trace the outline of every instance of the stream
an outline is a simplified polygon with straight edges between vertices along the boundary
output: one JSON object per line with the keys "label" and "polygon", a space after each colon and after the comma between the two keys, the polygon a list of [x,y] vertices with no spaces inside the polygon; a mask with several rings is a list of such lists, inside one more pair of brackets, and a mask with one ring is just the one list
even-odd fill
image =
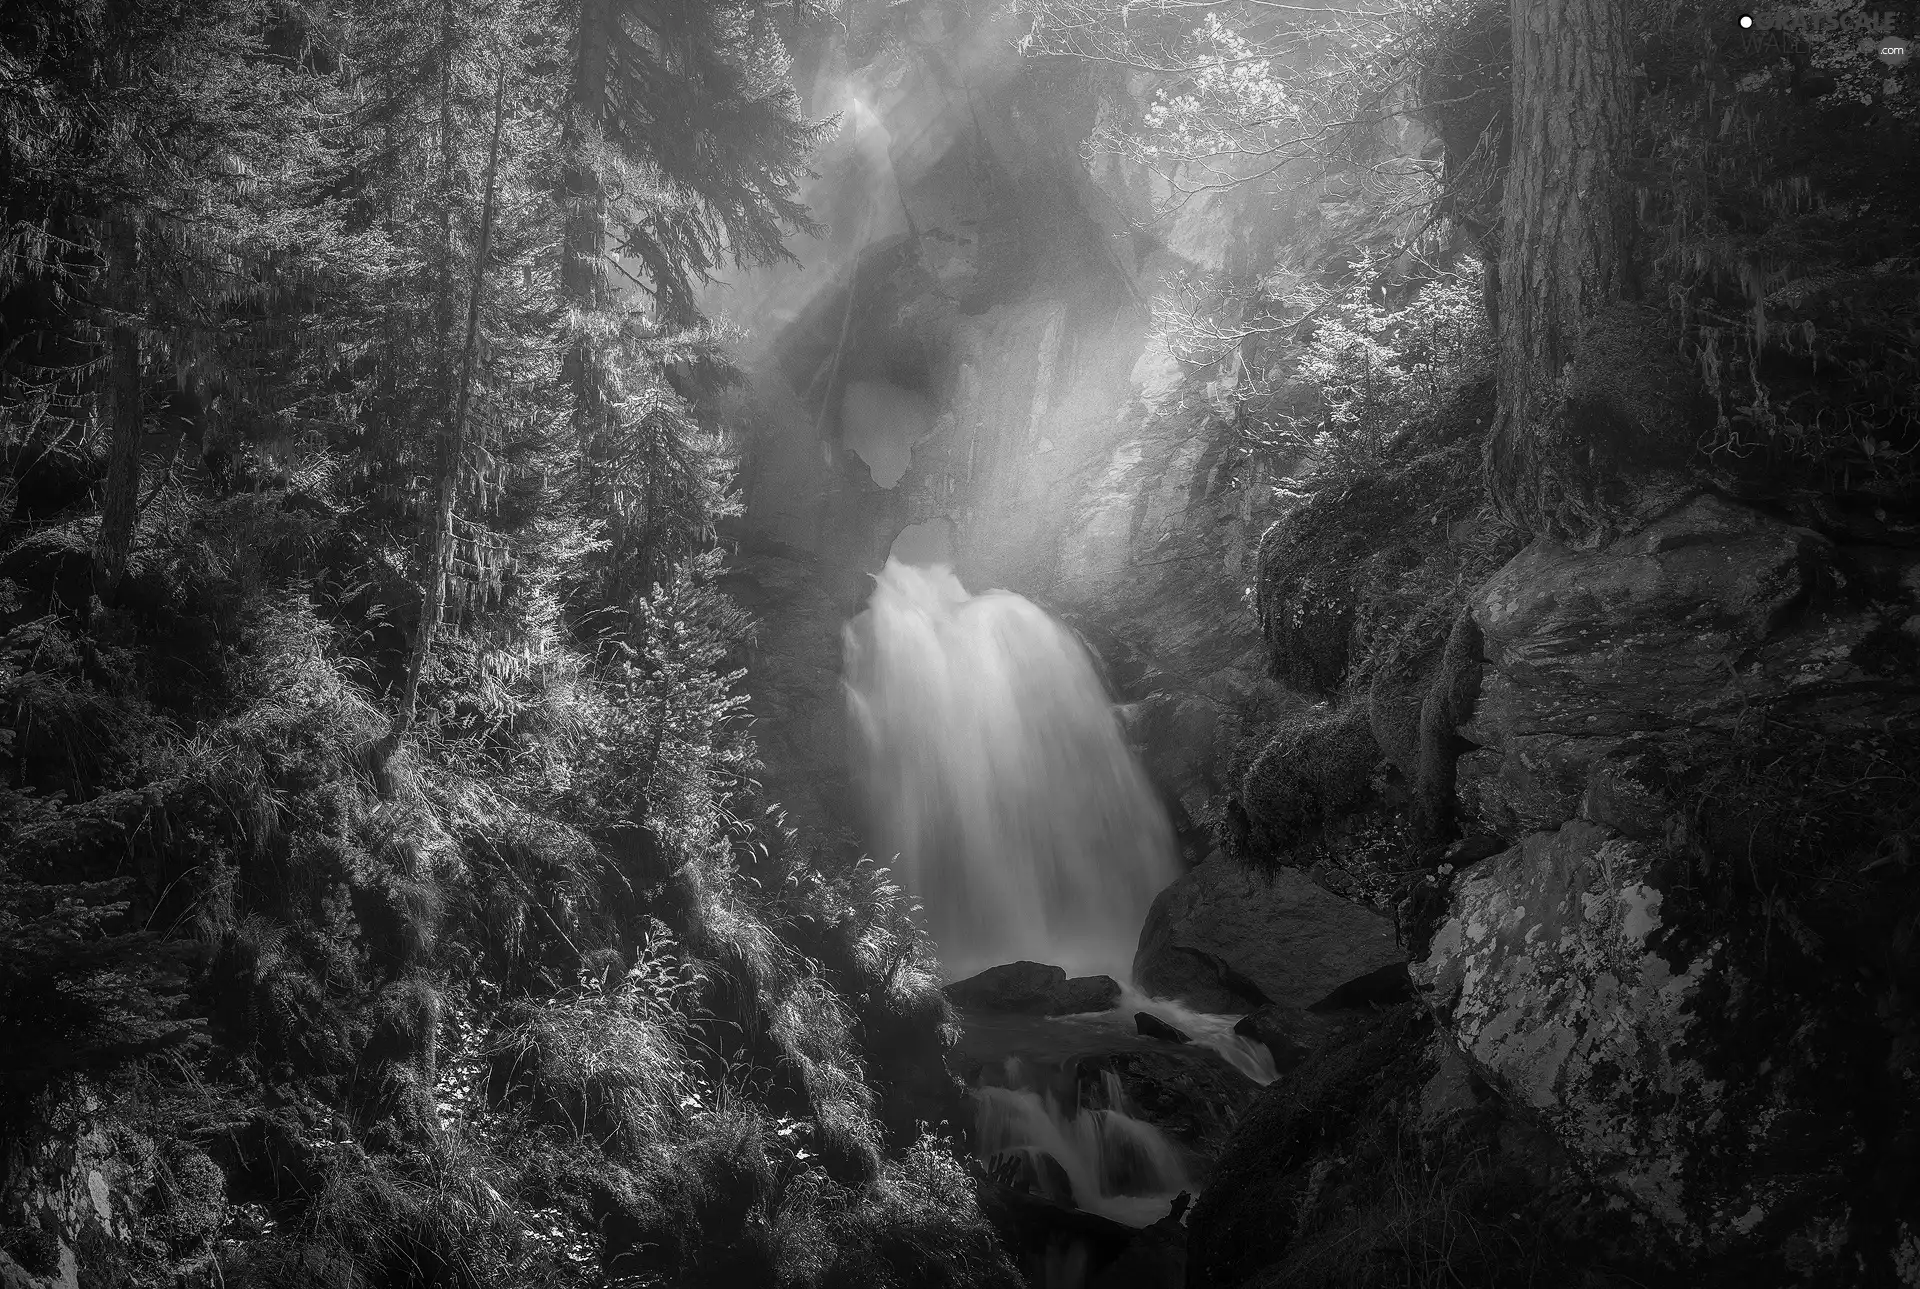
{"label": "stream", "polygon": [[[869,835],[922,904],[941,957],[954,978],[1020,961],[1122,983],[1108,1011],[1054,1016],[967,1010],[952,1064],[970,1086],[977,1157],[1037,1233],[1041,1278],[1050,1289],[1079,1289],[1099,1239],[1123,1239],[1174,1214],[1181,1196],[1198,1194],[1230,1122],[1276,1070],[1266,1046],[1233,1032],[1238,1016],[1201,1013],[1174,1000],[1148,997],[1127,983],[1144,918],[1155,896],[1180,874],[1170,822],[1127,741],[1093,658],[1074,631],[1025,598],[1002,590],[971,595],[948,565],[887,560],[867,606],[844,631],[844,684]],[[1142,1014],[1160,1021],[1160,1038],[1141,1034]]]}

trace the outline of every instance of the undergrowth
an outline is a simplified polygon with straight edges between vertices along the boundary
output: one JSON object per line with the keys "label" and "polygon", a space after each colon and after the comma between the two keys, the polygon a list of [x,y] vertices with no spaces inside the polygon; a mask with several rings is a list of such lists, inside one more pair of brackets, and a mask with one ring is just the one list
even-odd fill
{"label": "undergrowth", "polygon": [[[0,1034],[10,1047],[4,1111],[29,1169],[58,1107],[80,1105],[122,1143],[104,1165],[132,1236],[88,1264],[140,1283],[177,1274],[239,1285],[1016,1284],[974,1201],[973,1180],[933,1127],[955,1107],[942,1059],[951,1020],[912,908],[886,870],[794,831],[760,794],[732,664],[749,623],[716,591],[717,553],[687,561],[637,609],[634,634],[595,641],[564,608],[567,551],[537,545],[524,556],[521,591],[448,632],[426,673],[414,736],[382,759],[380,582],[319,565],[347,531],[341,498],[293,473],[237,498],[207,480],[165,493],[180,536],[138,547],[128,578],[150,592],[113,605],[64,598],[58,560],[39,561],[85,518],[12,528],[0,612],[0,818]],[[32,1257],[47,1234],[30,1214],[6,1243]]]}
{"label": "undergrowth", "polygon": [[1841,26],[1743,32],[1687,5],[1663,14],[1649,47],[1652,96],[1644,114],[1644,169],[1632,178],[1648,267],[1685,352],[1718,410],[1701,449],[1717,474],[1734,485],[1814,505],[1808,494],[1859,495],[1885,507],[1912,493],[1920,438],[1920,357],[1911,342],[1920,265],[1911,252],[1920,212],[1910,186],[1896,178],[1913,156],[1911,75],[1892,74]]}

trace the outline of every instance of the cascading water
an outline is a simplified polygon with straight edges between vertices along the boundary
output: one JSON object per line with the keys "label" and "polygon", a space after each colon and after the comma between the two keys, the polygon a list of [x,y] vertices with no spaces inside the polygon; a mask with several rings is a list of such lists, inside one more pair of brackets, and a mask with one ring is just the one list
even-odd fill
{"label": "cascading water", "polygon": [[1028,600],[1003,590],[971,596],[949,567],[920,567],[890,559],[878,577],[869,608],[846,628],[846,685],[875,840],[898,857],[907,886],[920,898],[944,964],[953,976],[1022,958],[1126,978],[1141,923],[1155,894],[1177,876],[1171,829],[1164,811],[1129,751],[1092,661],[1074,633]]}
{"label": "cascading water", "polygon": [[975,1091],[979,1109],[975,1130],[980,1154],[991,1169],[1006,1169],[1010,1164],[1027,1173],[1028,1188],[1046,1197],[1132,1225],[1143,1225],[1165,1215],[1175,1194],[1194,1187],[1177,1149],[1154,1127],[1134,1117],[1120,1081],[1112,1071],[1103,1071],[1099,1093],[1066,1106],[1052,1091],[1022,1086],[1030,1081],[1018,1061],[1009,1060],[1006,1071],[1008,1086],[986,1086]]}
{"label": "cascading water", "polygon": [[[1123,981],[1121,1010],[1100,1016],[1030,1020],[1059,1030],[1091,1023],[1120,1041],[1133,1041],[1133,1014],[1152,1010],[1262,1084],[1274,1077],[1270,1054],[1232,1031],[1234,1018],[1205,1015],[1134,990],[1128,977],[1139,930],[1155,895],[1178,876],[1172,832],[1165,812],[1123,739],[1118,719],[1086,649],[1070,630],[1024,598],[1001,590],[971,596],[948,566],[887,561],[867,608],[845,632],[846,689],[872,834],[921,902],[948,975],[956,978],[1002,963],[1028,959]],[[982,1160],[1025,1192],[1141,1227],[1166,1215],[1177,1193],[1196,1189],[1179,1149],[1155,1127],[1132,1114],[1117,1076],[1106,1070],[1098,1092],[1083,1098],[1075,1081],[1060,1091],[1009,1057],[1003,1084],[976,1087],[976,1140]],[[1048,1289],[1078,1289],[1086,1249],[1065,1246],[1048,1254]]]}

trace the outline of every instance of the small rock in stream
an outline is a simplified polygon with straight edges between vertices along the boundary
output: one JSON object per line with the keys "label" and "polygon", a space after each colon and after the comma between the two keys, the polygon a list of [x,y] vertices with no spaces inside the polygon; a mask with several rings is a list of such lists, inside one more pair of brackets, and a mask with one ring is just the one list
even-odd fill
{"label": "small rock in stream", "polygon": [[1175,1043],[1186,1044],[1192,1041],[1189,1035],[1151,1013],[1142,1011],[1137,1013],[1135,1017],[1137,1032],[1143,1036]]}
{"label": "small rock in stream", "polygon": [[1265,1045],[1269,1049],[1277,1073],[1286,1073],[1301,1064],[1310,1050],[1309,1035],[1303,1032],[1306,1027],[1298,1023],[1297,1014],[1290,1009],[1269,1005],[1243,1017],[1234,1025],[1234,1033]]}

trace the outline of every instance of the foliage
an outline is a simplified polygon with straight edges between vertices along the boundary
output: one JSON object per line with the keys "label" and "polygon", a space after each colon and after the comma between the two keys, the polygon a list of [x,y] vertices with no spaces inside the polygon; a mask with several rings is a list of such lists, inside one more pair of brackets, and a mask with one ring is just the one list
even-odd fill
{"label": "foliage", "polygon": [[[1733,731],[1690,739],[1674,753],[1638,770],[1683,811],[1688,827],[1682,842],[1702,883],[1714,891],[1721,917],[1758,905],[1768,932],[1824,957],[1822,941],[1856,919],[1875,921],[1892,913],[1868,893],[1875,885],[1906,878],[1920,825],[1916,777],[1920,772],[1920,737],[1907,720],[1886,720],[1879,729],[1837,730],[1783,713],[1755,711]],[[1861,650],[1863,663],[1891,669],[1907,665],[1901,643],[1890,641],[1895,652],[1882,661]]]}
{"label": "foliage", "polygon": [[1152,174],[1156,221],[1187,201],[1250,185],[1295,212],[1292,232],[1274,260],[1221,273],[1173,270],[1153,296],[1155,338],[1203,384],[1206,401],[1229,428],[1230,451],[1264,469],[1295,474],[1303,464],[1347,480],[1387,464],[1389,442],[1415,418],[1434,412],[1451,390],[1485,373],[1492,330],[1481,301],[1486,275],[1472,251],[1486,252],[1503,118],[1504,54],[1484,2],[1418,4],[1375,11],[1288,9],[1262,4],[1110,3],[1106,0],[1047,0],[1025,7],[1028,53],[1122,66],[1137,74],[1122,99],[1104,102],[1087,145],[1090,155],[1122,161],[1124,174]]}
{"label": "foliage", "polygon": [[1228,284],[1171,293],[1155,310],[1160,339],[1186,366],[1223,372],[1210,387],[1216,407],[1229,412],[1244,450],[1265,459],[1308,462],[1323,479],[1345,481],[1390,465],[1390,444],[1416,421],[1436,415],[1453,392],[1490,372],[1490,336],[1482,302],[1482,268],[1469,256],[1456,257],[1444,269],[1401,255],[1411,271],[1364,249],[1329,286],[1277,269],[1237,298]]}
{"label": "foliage", "polygon": [[914,1145],[867,1192],[851,1192],[814,1176],[793,1191],[776,1215],[773,1234],[786,1283],[811,1289],[852,1289],[856,1286],[948,1286],[1015,1287],[1024,1282],[1003,1251],[983,1236],[983,1224],[971,1177],[956,1163],[954,1146],[929,1140]]}
{"label": "foliage", "polygon": [[1411,90],[1471,5],[1446,1],[1369,10],[1346,8],[1285,10],[1256,0],[1198,7],[1180,0],[1042,0],[1022,7],[1030,25],[1022,43],[1028,52],[1118,65],[1149,76],[1150,100],[1136,119],[1121,113],[1105,113],[1086,146],[1091,153],[1129,162],[1157,178],[1163,211],[1206,193],[1249,183],[1266,186],[1319,178],[1350,163],[1371,164],[1373,195],[1395,194],[1403,202],[1424,206],[1439,169],[1427,160],[1392,156],[1393,123],[1411,112]]}
{"label": "foliage", "polygon": [[1355,265],[1356,279],[1342,292],[1308,289],[1295,298],[1313,315],[1312,336],[1298,362],[1297,385],[1316,392],[1318,405],[1284,426],[1283,433],[1305,438],[1332,474],[1355,473],[1383,462],[1386,445],[1418,417],[1438,414],[1444,398],[1464,383],[1487,374],[1490,337],[1481,304],[1481,268],[1467,257],[1428,280],[1409,283],[1402,298],[1389,303],[1392,282],[1373,264]]}
{"label": "foliage", "polygon": [[[159,937],[128,923],[130,879],[71,871],[63,860],[114,843],[161,786],[139,780],[169,767],[148,764],[107,782],[15,780],[0,793],[0,1019],[0,1033],[25,1060],[6,1077],[7,1110],[17,1112],[13,1098],[54,1074],[167,1046],[191,1036],[190,1023],[177,1018],[182,998],[179,954]],[[98,751],[126,740],[152,757],[150,713],[126,707],[88,685],[85,673],[89,641],[50,615],[23,621],[0,636],[0,698],[12,719],[0,732],[0,753],[58,755],[74,770],[97,765]],[[17,585],[0,581],[0,594],[17,609]],[[94,653],[94,664],[105,669],[127,661]]]}
{"label": "foliage", "polygon": [[619,978],[597,981],[583,973],[577,991],[511,1005],[501,1013],[484,1051],[493,1068],[491,1094],[495,1101],[528,1100],[540,1116],[554,1117],[574,1134],[603,1142],[616,1141],[623,1152],[642,1158],[666,1135],[667,1128],[686,1107],[683,1087],[688,1077],[680,1045],[689,1019],[674,1003],[693,984],[684,964],[673,960],[671,940],[663,935],[636,955],[635,965]]}
{"label": "foliage", "polygon": [[[862,1284],[1000,1256],[943,1144],[909,1148],[948,1020],[912,910],[885,873],[789,829],[759,791],[736,659],[751,624],[720,591],[716,522],[733,510],[729,429],[709,395],[726,379],[694,290],[722,262],[767,260],[805,216],[793,198],[806,140],[784,53],[801,9],[752,1],[674,7],[664,37],[633,6],[613,5],[611,111],[587,129],[578,117],[579,12],[508,0],[270,5],[133,0],[106,8],[26,3],[0,17],[0,316],[0,461],[0,1033],[13,1054],[0,1102],[8,1132],[107,1090],[97,1115],[131,1179],[114,1193],[134,1232],[111,1272],[144,1284],[189,1275],[237,1284],[585,1284],[643,1274],[693,1284],[770,1278],[776,1213],[831,1212],[863,1241]],[[582,247],[597,273],[639,280],[582,296],[568,278]],[[590,174],[604,237],[583,242],[574,182]],[[123,540],[123,570],[97,578],[100,549]],[[109,1278],[108,1253],[88,1248],[81,1274]],[[132,472],[121,537],[106,512]]]}
{"label": "foliage", "polygon": [[[1473,523],[1481,508],[1478,468],[1480,437],[1493,412],[1490,379],[1453,393],[1440,413],[1391,444],[1395,464],[1351,480],[1332,476],[1262,538],[1258,607],[1275,676],[1304,693],[1329,696],[1350,682],[1364,684],[1387,655],[1416,656],[1423,649],[1402,643],[1383,650],[1410,624],[1405,614],[1431,598],[1424,590],[1459,599],[1462,567],[1491,571],[1503,545]],[[1424,635],[1444,634],[1452,618],[1443,610],[1422,612],[1419,627]]]}
{"label": "foliage", "polygon": [[1909,250],[1920,209],[1891,169],[1913,148],[1911,70],[1891,71],[1860,46],[1861,30],[1840,22],[1727,34],[1704,13],[1685,5],[1662,18],[1650,35],[1658,93],[1645,111],[1644,169],[1634,177],[1639,221],[1680,344],[1716,404],[1718,414],[1700,446],[1717,474],[1770,490],[1859,491],[1885,504],[1913,485],[1917,417],[1913,289],[1918,271]]}

